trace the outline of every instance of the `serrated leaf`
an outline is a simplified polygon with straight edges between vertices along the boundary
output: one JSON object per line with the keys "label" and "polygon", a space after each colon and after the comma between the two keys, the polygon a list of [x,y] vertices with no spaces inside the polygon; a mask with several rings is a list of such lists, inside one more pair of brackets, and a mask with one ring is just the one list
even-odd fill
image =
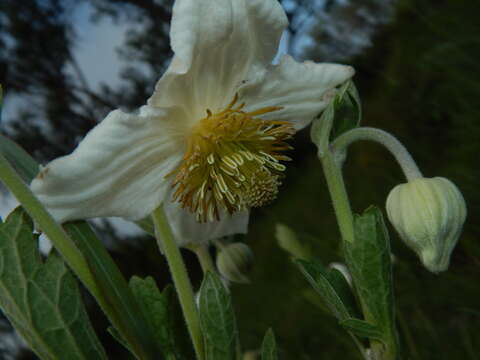
{"label": "serrated leaf", "polygon": [[264,360],[277,360],[278,358],[275,337],[272,329],[269,329],[266,334],[263,341],[262,346],[262,355],[261,359]]}
{"label": "serrated leaf", "polygon": [[43,359],[106,359],[106,355],[91,326],[88,317],[81,300],[81,296],[75,279],[56,252],[51,253],[46,262],[42,262],[37,246],[37,239],[33,233],[33,224],[22,208],[18,208],[9,215],[5,223],[0,223],[0,306],[13,325],[28,343],[36,354]]}
{"label": "serrated leaf", "polygon": [[393,336],[394,330],[394,302],[393,295],[390,244],[387,230],[380,210],[375,207],[370,207],[361,215],[356,215],[354,219],[355,235],[355,242],[345,243],[345,255],[356,289],[361,300],[365,319],[371,324],[376,325],[384,334]]}
{"label": "serrated leaf", "polygon": [[[88,260],[91,270],[95,275],[100,287],[104,289],[103,293],[92,293],[104,312],[123,338],[128,342],[129,346],[140,359],[155,359],[159,351],[154,341],[153,334],[148,334],[146,327],[146,322],[128,287],[127,283],[116,266],[108,253],[92,231],[87,223],[83,221],[79,221],[65,225],[65,229],[70,231],[69,235],[76,234],[76,245],[79,246],[82,253]],[[16,144],[7,138],[0,135],[0,150],[19,173],[27,184],[38,174],[39,166],[33,158]]]}
{"label": "serrated leaf", "polygon": [[194,358],[190,339],[181,312],[174,288],[170,284],[161,293],[153,278],[149,277],[142,279],[138,277],[131,277],[129,285],[154,333],[156,339],[160,344],[162,353],[166,359],[175,359],[177,360]]}
{"label": "serrated leaf", "polygon": [[200,293],[200,320],[202,331],[204,335],[206,360],[234,360],[236,357],[236,353],[238,338],[237,327],[230,295],[224,287],[218,275],[208,272],[205,277],[201,286]]}
{"label": "serrated leaf", "polygon": [[11,140],[4,136],[0,134],[0,152],[8,161],[13,167],[23,180],[28,184],[36,176],[39,171],[39,166],[35,160],[24,150],[17,144]]}
{"label": "serrated leaf", "polygon": [[129,288],[127,282],[101,242],[85,221],[68,223],[63,226],[84,256],[102,292],[96,299],[122,339],[127,343],[129,348],[138,359],[156,359],[160,350],[154,336],[140,307]]}
{"label": "serrated leaf", "polygon": [[355,300],[349,285],[344,276],[337,269],[330,269],[326,270],[318,261],[311,261],[297,260],[300,269],[308,281],[321,297],[325,304],[335,317],[340,320],[355,317],[357,312],[356,307]]}
{"label": "serrated leaf", "polygon": [[351,332],[361,338],[373,339],[383,341],[383,334],[381,330],[376,326],[369,323],[363,320],[350,318],[352,319],[347,319],[340,321],[340,325],[341,325],[347,330]]}

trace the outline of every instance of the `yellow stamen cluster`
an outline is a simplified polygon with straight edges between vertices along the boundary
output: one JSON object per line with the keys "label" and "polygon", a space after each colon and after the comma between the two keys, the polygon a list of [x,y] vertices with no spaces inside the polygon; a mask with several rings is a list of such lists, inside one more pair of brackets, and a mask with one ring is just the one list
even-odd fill
{"label": "yellow stamen cluster", "polygon": [[198,122],[188,140],[187,149],[180,165],[170,174],[175,176],[171,185],[175,188],[174,200],[179,201],[183,207],[196,214],[196,218],[200,222],[219,220],[221,208],[230,213],[264,205],[275,198],[280,184],[280,178],[286,167],[278,161],[291,159],[279,152],[292,148],[285,142],[296,132],[290,122],[266,120],[257,117],[263,114],[278,111],[280,107],[267,107],[251,112],[242,111],[245,104],[237,104],[237,94],[230,104],[222,112],[214,113],[207,109],[207,116]]}

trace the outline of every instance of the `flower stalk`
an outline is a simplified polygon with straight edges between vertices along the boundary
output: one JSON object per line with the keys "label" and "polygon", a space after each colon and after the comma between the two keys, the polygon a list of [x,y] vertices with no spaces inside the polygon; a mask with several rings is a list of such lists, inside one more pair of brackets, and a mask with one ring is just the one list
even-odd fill
{"label": "flower stalk", "polygon": [[203,272],[205,275],[208,271],[212,272],[216,272],[214,263],[213,263],[209,250],[208,244],[200,244],[196,245],[192,245],[188,247],[196,254]]}
{"label": "flower stalk", "polygon": [[353,216],[348,196],[341,171],[341,169],[337,164],[331,151],[327,149],[320,158],[330,194],[342,238],[345,242],[354,242],[354,233]]}
{"label": "flower stalk", "polygon": [[[379,142],[388,148],[394,155],[404,171],[408,180],[422,176],[411,156],[402,144],[392,136],[380,130],[367,128],[355,128],[344,133],[331,143],[330,138],[335,116],[335,104],[326,109],[319,121],[314,122],[311,132],[312,139],[318,148],[318,157],[321,162],[337,220],[342,239],[345,243],[351,245],[356,241],[354,219],[344,181],[342,171],[343,161],[346,157],[346,153],[349,145],[356,140],[373,140]],[[397,351],[395,329],[386,334],[386,344],[371,338],[370,345],[369,352],[361,346],[359,347],[363,355],[376,360],[395,360]],[[360,295],[359,301],[363,309],[365,320],[375,323],[376,319],[370,319],[369,310],[365,300]]]}
{"label": "flower stalk", "polygon": [[400,166],[408,182],[423,176],[411,155],[402,143],[392,135],[385,131],[379,129],[368,127],[358,127],[342,134],[333,142],[332,147],[334,153],[339,154],[345,153],[348,146],[354,142],[362,140],[373,141],[383,145],[393,155]]}
{"label": "flower stalk", "polygon": [[320,119],[314,122],[312,126],[311,135],[313,141],[318,147],[317,155],[321,162],[337,220],[342,238],[346,242],[354,242],[354,233],[353,216],[344,182],[341,168],[335,159],[335,155],[332,151],[330,144],[330,135],[333,125],[335,111],[333,106],[328,106]]}
{"label": "flower stalk", "polygon": [[193,344],[197,359],[202,360],[204,359],[203,339],[201,331],[198,310],[196,306],[194,295],[185,264],[182,257],[179,249],[175,241],[172,231],[167,219],[162,205],[153,212],[152,217],[155,227],[155,233],[158,245],[163,250],[166,257],[184,316],[185,321]]}

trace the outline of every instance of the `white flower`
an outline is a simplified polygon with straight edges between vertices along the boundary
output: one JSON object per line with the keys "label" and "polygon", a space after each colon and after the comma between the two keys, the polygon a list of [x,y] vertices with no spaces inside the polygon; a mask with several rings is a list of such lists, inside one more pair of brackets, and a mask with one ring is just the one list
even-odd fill
{"label": "white flower", "polygon": [[153,95],[137,114],[130,114],[117,110],[113,111],[87,135],[72,154],[57,159],[48,164],[31,184],[31,188],[59,222],[83,218],[117,216],[132,220],[138,220],[148,215],[163,202],[179,244],[205,240],[229,234],[246,232],[249,207],[263,205],[276,196],[284,166],[279,161],[289,159],[280,152],[289,148],[285,141],[297,130],[304,127],[323,110],[331,99],[332,90],[354,74],[352,67],[333,64],[298,63],[288,56],[283,57],[279,65],[270,65],[276,53],[281,35],[287,24],[286,16],[277,0],[177,0],[174,5],[171,29],[171,46],[175,54],[168,69],[158,82]]}

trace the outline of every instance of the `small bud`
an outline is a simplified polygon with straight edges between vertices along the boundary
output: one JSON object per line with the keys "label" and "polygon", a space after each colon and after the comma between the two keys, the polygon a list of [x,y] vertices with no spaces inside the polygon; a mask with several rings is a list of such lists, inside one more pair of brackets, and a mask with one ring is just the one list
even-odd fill
{"label": "small bud", "polygon": [[284,224],[278,223],[276,226],[275,234],[279,246],[284,250],[295,258],[308,260],[312,257],[311,252],[305,244],[301,243],[298,239],[294,231]]}
{"label": "small bud", "polygon": [[455,185],[446,178],[436,177],[434,178],[417,178],[407,183],[396,186],[390,193],[387,199],[386,205],[388,217],[404,242],[417,253],[425,267],[432,272],[437,273],[448,268],[451,253],[459,238],[467,213],[465,201],[461,193]]}
{"label": "small bud", "polygon": [[243,243],[232,243],[222,248],[217,256],[216,262],[218,270],[223,277],[232,282],[243,283],[249,283],[249,279],[245,274],[249,272],[253,264],[253,253],[247,245]]}

